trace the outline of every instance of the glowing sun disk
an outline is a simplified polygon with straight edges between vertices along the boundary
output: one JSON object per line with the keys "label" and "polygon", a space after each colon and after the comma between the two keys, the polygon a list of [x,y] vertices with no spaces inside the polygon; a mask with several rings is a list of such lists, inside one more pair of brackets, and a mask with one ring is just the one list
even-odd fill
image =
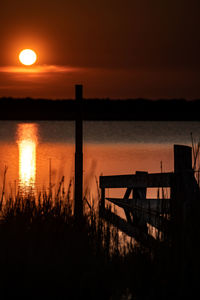
{"label": "glowing sun disk", "polygon": [[36,54],[33,50],[29,49],[25,49],[21,51],[19,55],[19,59],[22,64],[29,66],[35,63],[37,59],[37,55]]}

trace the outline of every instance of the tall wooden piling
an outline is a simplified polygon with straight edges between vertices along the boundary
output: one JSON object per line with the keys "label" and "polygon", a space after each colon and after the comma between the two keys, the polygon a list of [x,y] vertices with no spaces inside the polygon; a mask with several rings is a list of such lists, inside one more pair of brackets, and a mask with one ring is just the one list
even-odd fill
{"label": "tall wooden piling", "polygon": [[173,265],[176,276],[180,284],[180,290],[184,289],[185,282],[187,281],[190,267],[192,262],[190,253],[191,251],[190,247],[192,247],[191,239],[191,234],[190,229],[192,220],[191,215],[192,203],[194,200],[192,195],[193,195],[195,188],[195,179],[194,174],[192,168],[192,151],[191,147],[187,146],[179,145],[174,145],[174,176],[173,185],[171,190],[172,194],[172,201],[171,205],[172,211],[172,219],[173,229],[172,234],[173,248]]}
{"label": "tall wooden piling", "polygon": [[83,89],[82,85],[76,85],[75,88],[76,111],[75,130],[75,195],[74,200],[75,198],[74,209],[74,215],[77,220],[82,218],[83,214],[83,117],[82,113],[83,107],[83,99],[82,92],[83,94]]}

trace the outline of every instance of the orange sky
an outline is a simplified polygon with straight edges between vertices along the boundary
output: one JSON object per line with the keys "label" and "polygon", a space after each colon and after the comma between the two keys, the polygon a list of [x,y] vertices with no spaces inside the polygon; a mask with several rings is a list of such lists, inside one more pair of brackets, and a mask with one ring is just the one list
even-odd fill
{"label": "orange sky", "polygon": [[[182,97],[190,99],[199,98],[200,94],[200,81],[199,77],[200,61],[200,39],[199,30],[200,26],[199,11],[200,5],[198,0],[97,0],[59,0],[55,1],[47,0],[17,0],[1,0],[0,9],[0,96],[58,98],[67,98],[74,97],[74,84],[83,83],[85,87],[84,92],[86,97],[133,98],[137,97],[158,98],[178,98]],[[38,53],[38,59],[34,72],[25,72],[21,69],[17,54],[24,48],[32,48]]]}

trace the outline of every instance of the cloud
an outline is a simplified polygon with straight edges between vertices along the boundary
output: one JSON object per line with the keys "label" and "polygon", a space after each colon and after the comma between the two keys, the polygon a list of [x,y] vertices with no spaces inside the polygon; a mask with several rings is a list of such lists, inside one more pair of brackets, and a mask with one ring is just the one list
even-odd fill
{"label": "cloud", "polygon": [[76,72],[80,70],[79,68],[75,68],[67,66],[51,65],[39,65],[37,66],[22,67],[20,66],[4,66],[0,67],[0,73],[11,73],[9,74],[18,73],[28,73],[32,74],[32,73],[36,74],[47,73],[67,73]]}

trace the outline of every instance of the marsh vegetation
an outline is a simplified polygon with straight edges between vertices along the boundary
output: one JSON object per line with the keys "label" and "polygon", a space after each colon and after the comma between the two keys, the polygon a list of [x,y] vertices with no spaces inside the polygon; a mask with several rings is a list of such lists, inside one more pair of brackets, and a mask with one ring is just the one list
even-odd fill
{"label": "marsh vegetation", "polygon": [[170,299],[171,295],[176,295],[178,289],[173,290],[179,286],[178,280],[170,263],[171,256],[169,250],[161,247],[156,249],[146,249],[132,240],[127,240],[117,229],[101,219],[98,213],[98,209],[94,209],[93,205],[84,199],[85,207],[85,213],[83,219],[79,220],[74,219],[70,190],[65,194],[60,193],[54,196],[45,192],[35,196],[29,195],[23,197],[18,195],[14,198],[5,199],[1,209],[2,214],[0,228],[1,241],[0,254],[1,276],[1,294],[5,298],[20,296],[25,296],[29,299],[49,299],[53,298],[60,299],[109,299]]}

